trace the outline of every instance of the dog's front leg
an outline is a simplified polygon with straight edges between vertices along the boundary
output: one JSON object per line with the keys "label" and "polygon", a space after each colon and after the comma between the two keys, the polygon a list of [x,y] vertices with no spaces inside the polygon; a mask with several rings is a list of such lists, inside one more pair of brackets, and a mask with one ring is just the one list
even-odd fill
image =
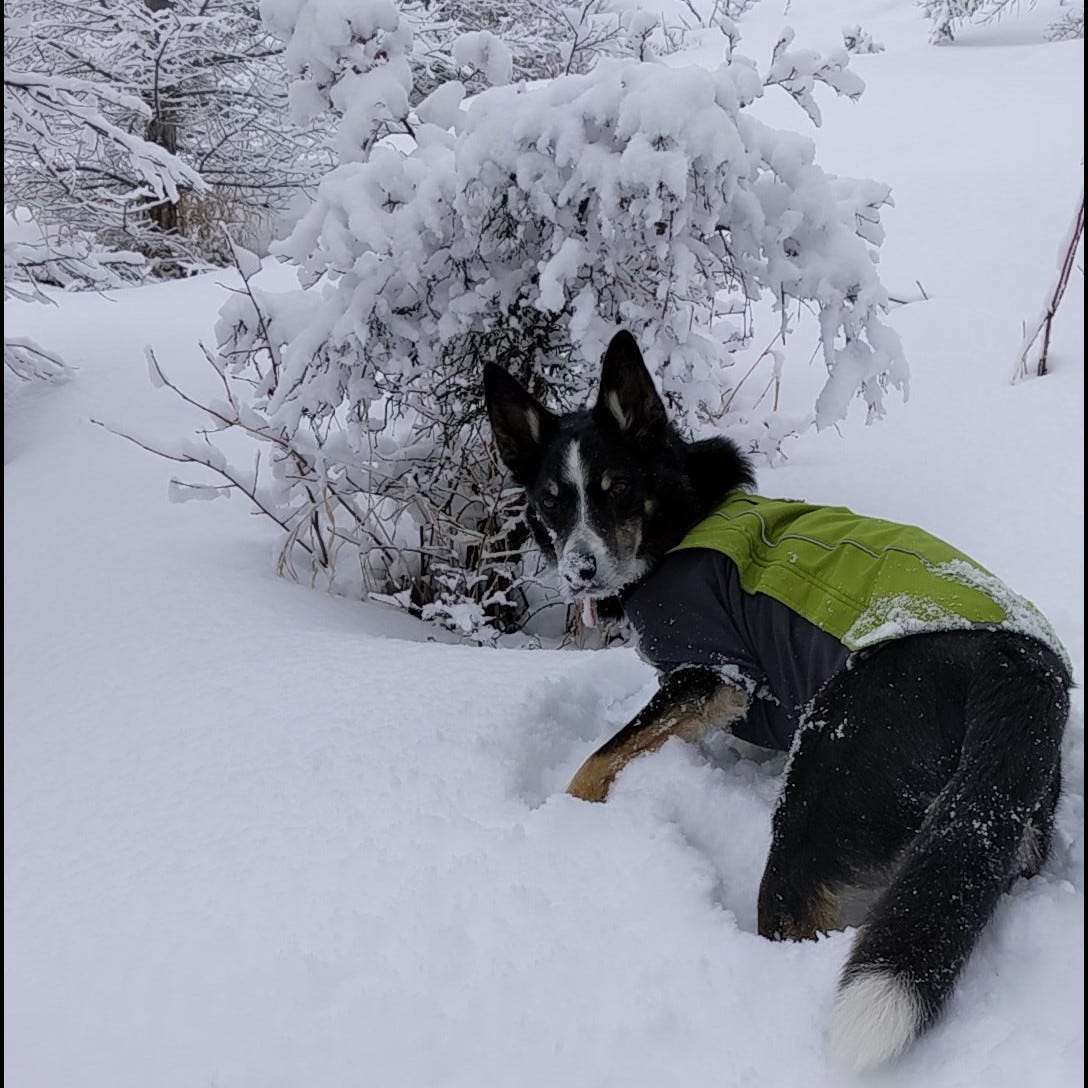
{"label": "dog's front leg", "polygon": [[567,789],[569,794],[587,801],[603,801],[617,775],[633,758],[657,750],[671,735],[693,742],[715,728],[723,728],[745,714],[749,699],[743,690],[722,678],[715,670],[699,667],[688,667],[674,672],[668,676],[656,694],[632,721],[593,754],[577,772]]}

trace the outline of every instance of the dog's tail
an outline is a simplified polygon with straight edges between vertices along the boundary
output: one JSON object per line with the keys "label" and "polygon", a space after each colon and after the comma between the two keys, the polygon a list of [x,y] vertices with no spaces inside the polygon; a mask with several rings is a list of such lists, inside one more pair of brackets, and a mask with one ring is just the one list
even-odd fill
{"label": "dog's tail", "polygon": [[948,783],[929,808],[924,823],[899,860],[890,883],[869,911],[843,972],[832,1017],[829,1044],[832,1055],[848,1068],[866,1070],[896,1056],[934,1021],[950,995],[958,975],[1003,892],[1018,874],[1033,875],[1045,858],[1060,780],[1060,740],[1068,715],[1068,675],[1059,659],[1039,644],[1016,639],[981,661],[967,701],[966,732],[958,766]]}

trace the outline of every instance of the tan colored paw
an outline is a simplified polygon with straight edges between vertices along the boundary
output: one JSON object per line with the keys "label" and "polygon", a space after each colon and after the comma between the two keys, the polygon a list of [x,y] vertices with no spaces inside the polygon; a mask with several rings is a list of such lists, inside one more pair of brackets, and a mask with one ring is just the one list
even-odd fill
{"label": "tan colored paw", "polygon": [[614,777],[610,762],[592,756],[578,771],[567,788],[567,793],[582,800],[592,802],[603,802],[606,798]]}

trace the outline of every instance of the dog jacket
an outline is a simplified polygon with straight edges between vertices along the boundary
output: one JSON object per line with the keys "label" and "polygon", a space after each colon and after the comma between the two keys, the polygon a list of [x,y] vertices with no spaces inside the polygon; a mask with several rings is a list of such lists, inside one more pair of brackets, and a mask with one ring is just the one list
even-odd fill
{"label": "dog jacket", "polygon": [[626,598],[625,609],[639,634],[640,653],[663,674],[689,665],[710,665],[746,687],[753,700],[738,737],[768,747],[788,750],[803,710],[822,685],[849,662],[851,655],[907,635],[961,629],[1012,629],[1031,636],[1054,649],[1068,666],[1068,657],[1047,621],[1035,608],[962,552],[916,527],[860,516],[842,507],[827,507],[736,492],[694,528]]}

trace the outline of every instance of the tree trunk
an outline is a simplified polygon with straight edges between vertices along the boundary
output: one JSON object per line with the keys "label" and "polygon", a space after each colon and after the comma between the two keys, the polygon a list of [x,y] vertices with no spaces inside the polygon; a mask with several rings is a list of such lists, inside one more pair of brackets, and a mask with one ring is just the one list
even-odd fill
{"label": "tree trunk", "polygon": [[[177,154],[178,138],[178,122],[176,109],[171,106],[169,89],[159,88],[157,100],[151,103],[152,115],[145,133],[146,139],[173,154]],[[150,208],[148,212],[150,218],[161,231],[175,233],[179,226],[179,211],[177,203],[165,201]],[[144,0],[145,7],[153,13],[173,7],[173,0]]]}

